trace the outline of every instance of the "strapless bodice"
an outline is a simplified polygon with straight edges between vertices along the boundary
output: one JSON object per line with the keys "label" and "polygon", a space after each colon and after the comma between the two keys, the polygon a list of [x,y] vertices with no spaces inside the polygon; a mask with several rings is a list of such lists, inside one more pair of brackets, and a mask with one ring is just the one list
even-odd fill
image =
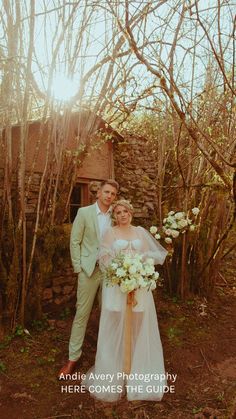
{"label": "strapless bodice", "polygon": [[116,239],[113,243],[113,247],[116,251],[120,251],[124,250],[127,251],[137,251],[141,250],[142,244],[141,240],[139,239],[128,240],[122,239]]}

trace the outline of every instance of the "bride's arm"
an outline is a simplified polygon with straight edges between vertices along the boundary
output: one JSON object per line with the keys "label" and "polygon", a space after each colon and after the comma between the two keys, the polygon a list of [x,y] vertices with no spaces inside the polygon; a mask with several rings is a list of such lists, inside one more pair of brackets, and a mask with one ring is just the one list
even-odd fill
{"label": "bride's arm", "polygon": [[163,264],[168,253],[168,251],[162,246],[161,246],[159,242],[155,240],[152,236],[148,231],[141,227],[137,227],[138,234],[140,239],[141,239],[142,245],[142,253],[145,259],[149,257],[154,259],[154,263],[157,264]]}

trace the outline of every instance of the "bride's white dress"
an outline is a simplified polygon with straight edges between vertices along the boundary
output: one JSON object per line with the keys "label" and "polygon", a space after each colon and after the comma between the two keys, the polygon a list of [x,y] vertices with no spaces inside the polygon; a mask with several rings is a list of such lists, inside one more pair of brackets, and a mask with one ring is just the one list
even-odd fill
{"label": "bride's white dress", "polygon": [[[132,326],[131,339],[132,343],[131,354],[131,369],[129,374],[123,374],[124,358],[124,337],[127,294],[120,291],[119,286],[106,286],[104,281],[102,291],[102,304],[95,364],[86,374],[86,379],[82,382],[94,397],[106,401],[115,402],[126,393],[128,400],[161,400],[166,383],[162,346],[160,338],[156,313],[152,292],[142,289],[135,291],[136,305],[132,307]],[[106,240],[103,244],[101,256],[108,255],[112,257],[119,252],[135,254],[139,253],[155,259],[156,263],[163,263],[167,252],[141,227],[136,227],[137,237],[131,240],[115,238],[113,232],[108,233]]]}

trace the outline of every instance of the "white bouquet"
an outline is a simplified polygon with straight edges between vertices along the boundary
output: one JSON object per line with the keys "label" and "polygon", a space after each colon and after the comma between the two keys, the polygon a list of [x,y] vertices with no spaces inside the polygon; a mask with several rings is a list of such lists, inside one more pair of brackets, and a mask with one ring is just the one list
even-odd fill
{"label": "white bouquet", "polygon": [[173,239],[177,238],[180,234],[184,234],[188,230],[193,232],[196,228],[196,224],[193,222],[192,217],[197,217],[200,211],[199,208],[196,207],[191,209],[191,219],[190,216],[190,210],[186,213],[181,211],[176,212],[172,211],[169,212],[166,218],[163,219],[163,224],[162,231],[158,231],[157,227],[153,226],[150,229],[151,234],[158,240],[164,236],[164,239],[167,244],[171,244]]}
{"label": "white bouquet", "polygon": [[156,282],[159,277],[159,273],[155,271],[154,260],[151,258],[147,258],[144,262],[142,256],[138,254],[132,255],[120,253],[115,257],[111,260],[110,264],[106,267],[104,273],[105,273],[106,283],[107,286],[111,286],[118,285],[122,293],[127,293],[131,292],[136,289],[145,288],[152,290],[156,288]]}

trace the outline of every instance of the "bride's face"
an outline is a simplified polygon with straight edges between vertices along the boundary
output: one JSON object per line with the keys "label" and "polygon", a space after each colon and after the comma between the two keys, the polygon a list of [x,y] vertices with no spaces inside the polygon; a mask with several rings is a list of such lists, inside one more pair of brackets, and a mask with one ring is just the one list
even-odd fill
{"label": "bride's face", "polygon": [[130,225],[132,219],[132,215],[129,210],[125,207],[121,205],[119,205],[115,208],[114,213],[114,214],[118,227],[119,225],[121,226]]}

